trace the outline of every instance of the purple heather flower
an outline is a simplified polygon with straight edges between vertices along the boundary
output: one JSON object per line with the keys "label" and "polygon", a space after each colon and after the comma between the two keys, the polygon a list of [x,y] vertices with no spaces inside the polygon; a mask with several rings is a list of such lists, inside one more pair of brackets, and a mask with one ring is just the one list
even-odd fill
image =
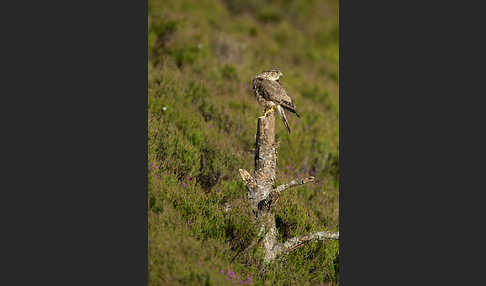
{"label": "purple heather flower", "polygon": [[228,271],[227,275],[231,278],[234,279],[235,277],[235,273],[231,271]]}
{"label": "purple heather flower", "polygon": [[191,220],[188,220],[187,223],[188,225],[191,224]]}
{"label": "purple heather flower", "polygon": [[181,183],[182,187],[184,187],[185,189],[186,185],[184,181],[183,180]]}
{"label": "purple heather flower", "polygon": [[311,170],[310,173],[311,176],[314,176],[316,172],[314,171],[316,170]]}
{"label": "purple heather flower", "polygon": [[222,269],[221,268],[220,273],[224,273],[224,270]]}

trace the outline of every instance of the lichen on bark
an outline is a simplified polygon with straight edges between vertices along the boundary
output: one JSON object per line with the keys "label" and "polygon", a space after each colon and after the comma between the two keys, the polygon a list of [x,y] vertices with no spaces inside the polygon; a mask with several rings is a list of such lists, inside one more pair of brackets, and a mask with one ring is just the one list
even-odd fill
{"label": "lichen on bark", "polygon": [[277,151],[278,146],[275,142],[275,117],[273,112],[258,118],[253,175],[243,169],[238,170],[242,179],[247,188],[247,195],[259,225],[260,226],[258,236],[251,245],[261,244],[264,251],[264,261],[268,263],[272,261],[279,255],[290,252],[308,242],[314,240],[339,239],[339,232],[336,233],[323,231],[319,232],[315,232],[304,235],[291,238],[282,243],[278,242],[277,237],[278,231],[276,227],[274,208],[281,192],[289,188],[314,181],[314,177],[295,179],[286,184],[273,188],[276,179]]}

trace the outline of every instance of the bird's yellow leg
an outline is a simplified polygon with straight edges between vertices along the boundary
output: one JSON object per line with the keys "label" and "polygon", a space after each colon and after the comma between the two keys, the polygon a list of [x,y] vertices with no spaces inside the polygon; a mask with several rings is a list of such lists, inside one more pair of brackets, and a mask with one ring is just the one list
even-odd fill
{"label": "bird's yellow leg", "polygon": [[265,118],[269,112],[270,113],[274,111],[274,106],[273,106],[265,112],[264,114]]}

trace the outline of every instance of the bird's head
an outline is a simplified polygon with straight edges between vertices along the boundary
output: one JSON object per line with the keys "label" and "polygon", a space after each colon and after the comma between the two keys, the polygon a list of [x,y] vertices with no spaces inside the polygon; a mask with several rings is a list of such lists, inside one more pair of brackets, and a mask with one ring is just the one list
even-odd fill
{"label": "bird's head", "polygon": [[274,81],[279,81],[279,80],[283,75],[283,73],[277,68],[273,68],[273,69],[265,71],[264,71],[256,76],[258,78],[262,78]]}

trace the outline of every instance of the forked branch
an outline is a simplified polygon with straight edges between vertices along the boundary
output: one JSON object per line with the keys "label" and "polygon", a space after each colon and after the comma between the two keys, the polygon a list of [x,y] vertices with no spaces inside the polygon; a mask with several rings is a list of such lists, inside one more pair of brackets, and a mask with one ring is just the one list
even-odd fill
{"label": "forked branch", "polygon": [[[277,150],[278,144],[275,143],[275,119],[273,113],[268,113],[268,115],[259,117],[258,119],[255,149],[254,166],[254,170],[252,174],[243,169],[239,169],[240,175],[247,189],[247,194],[249,201],[260,226],[260,234],[250,245],[248,249],[261,245],[264,250],[264,262],[270,262],[275,259],[277,255],[287,253],[312,240],[339,239],[339,232],[335,233],[326,231],[316,232],[292,238],[283,243],[279,243],[277,237],[278,232],[275,220],[274,207],[278,201],[280,193],[289,188],[305,184],[309,182],[313,182],[315,178],[311,177],[296,179],[273,188],[273,185],[276,179],[277,159]],[[239,253],[232,259],[234,259],[241,253]]]}

